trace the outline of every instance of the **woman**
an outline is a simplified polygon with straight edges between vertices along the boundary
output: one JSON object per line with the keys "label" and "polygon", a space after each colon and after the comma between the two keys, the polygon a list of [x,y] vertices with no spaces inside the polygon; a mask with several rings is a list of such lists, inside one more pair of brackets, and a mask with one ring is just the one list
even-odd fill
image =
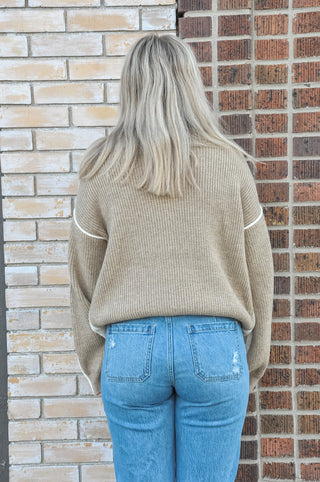
{"label": "woman", "polygon": [[82,372],[87,378],[95,395],[101,395],[113,444],[114,467],[117,480],[121,482],[229,482],[234,481],[239,463],[241,435],[249,396],[268,365],[270,345],[273,292],[273,263],[269,236],[253,177],[246,158],[256,161],[219,131],[215,117],[207,100],[194,54],[188,44],[174,35],[151,33],[138,40],[126,56],[121,76],[119,120],[109,136],[98,139],[89,146],[81,163],[79,174],[80,180],[69,240],[69,256],[71,307],[75,346]]}

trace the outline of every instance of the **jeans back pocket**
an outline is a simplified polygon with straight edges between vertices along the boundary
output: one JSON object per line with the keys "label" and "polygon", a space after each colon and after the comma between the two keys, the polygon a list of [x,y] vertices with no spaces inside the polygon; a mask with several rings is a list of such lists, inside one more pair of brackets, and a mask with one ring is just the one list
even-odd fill
{"label": "jeans back pocket", "polygon": [[214,317],[211,322],[205,322],[193,324],[188,324],[187,328],[192,355],[195,374],[204,381],[217,381],[239,379],[243,371],[243,362],[239,342],[239,334],[240,326],[238,322],[233,320],[224,320]]}
{"label": "jeans back pocket", "polygon": [[104,373],[108,380],[123,382],[141,382],[147,379],[151,373],[151,359],[153,343],[156,325],[132,323],[115,323],[107,326],[106,337],[105,358]]}

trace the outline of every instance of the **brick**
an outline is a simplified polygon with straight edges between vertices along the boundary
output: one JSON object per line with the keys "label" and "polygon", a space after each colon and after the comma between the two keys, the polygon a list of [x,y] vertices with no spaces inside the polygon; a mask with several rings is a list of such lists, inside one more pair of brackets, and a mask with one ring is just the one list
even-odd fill
{"label": "brick", "polygon": [[291,340],[291,327],[290,323],[284,323],[278,322],[272,324],[272,328],[271,339],[277,341],[286,341]]}
{"label": "brick", "polygon": [[248,90],[227,90],[219,92],[219,106],[220,110],[226,110],[224,111],[233,110],[246,110],[251,109],[251,92]]}
{"label": "brick", "polygon": [[294,232],[294,245],[297,247],[320,247],[320,230],[318,229],[295,229]]}
{"label": "brick", "polygon": [[56,83],[33,85],[35,101],[38,104],[65,103],[71,104],[72,103],[100,103],[104,101],[103,84],[99,82],[79,82],[75,83],[64,82],[62,83]]}
{"label": "brick", "polygon": [[289,44],[288,40],[284,39],[266,39],[262,40],[257,40],[255,43],[255,56],[256,60],[270,60],[283,59],[287,59],[289,54]]}
{"label": "brick", "polygon": [[218,35],[221,36],[244,35],[251,35],[251,24],[249,15],[220,15],[218,18]]}
{"label": "brick", "polygon": [[287,90],[277,89],[272,90],[267,89],[258,91],[255,95],[255,109],[285,109],[287,106]]}
{"label": "brick", "polygon": [[274,137],[270,138],[256,138],[256,157],[279,157],[287,155],[287,138],[279,137]]}
{"label": "brick", "polygon": [[299,451],[299,455],[301,458],[304,457],[320,457],[320,440],[309,439],[307,440],[299,440],[298,443]]}
{"label": "brick", "polygon": [[306,57],[319,56],[320,54],[320,38],[318,37],[307,37],[305,38],[295,38],[294,41],[294,57]]}
{"label": "brick", "polygon": [[75,395],[76,391],[76,376],[71,376],[39,375],[36,376],[25,376],[13,377],[9,376],[8,381],[8,389],[9,387],[8,395],[9,397],[46,396],[54,396]]}
{"label": "brick", "polygon": [[319,271],[320,269],[320,254],[316,253],[296,253],[294,258],[294,262],[295,270],[300,272],[307,271]]}
{"label": "brick", "polygon": [[43,443],[43,455],[45,463],[56,462],[54,463],[65,462],[82,462],[112,462],[112,442],[76,442],[64,443]]}
{"label": "brick", "polygon": [[[9,34],[7,35],[2,34],[0,41],[0,49],[2,57],[27,57],[28,55],[27,37],[22,35],[21,36]],[[1,26],[1,20],[0,23]]]}
{"label": "brick", "polygon": [[160,6],[143,7],[142,12],[141,11],[142,30],[172,30],[176,28],[176,6]]}
{"label": "brick", "polygon": [[288,15],[280,13],[276,15],[255,15],[254,20],[255,29],[257,36],[274,35],[284,35],[288,33]]}
{"label": "brick", "polygon": [[68,270],[67,266],[58,265],[60,266],[40,266],[40,285],[52,285],[69,284],[70,282]]}
{"label": "brick", "polygon": [[[320,299],[305,299],[307,300],[300,299],[296,299],[295,302],[295,316],[298,317],[302,317],[313,318],[320,317]],[[319,266],[320,268],[320,263]]]}
{"label": "brick", "polygon": [[55,7],[59,6],[66,7],[76,6],[81,7],[88,6],[100,6],[100,0],[28,0],[28,5],[32,7]]}
{"label": "brick", "polygon": [[56,480],[68,480],[68,482],[78,482],[78,466],[64,466],[60,467],[56,465],[48,466],[50,465],[43,466],[39,465],[33,467],[29,465],[25,467],[14,466],[10,467],[10,479],[16,482],[25,482],[29,477],[29,480],[42,480],[48,482],[56,482]]}
{"label": "brick", "polygon": [[218,65],[218,81],[219,85],[231,85],[235,84],[250,85],[251,83],[251,66],[248,64],[242,64],[238,65]]}
{"label": "brick", "polygon": [[69,32],[118,30],[139,30],[139,13],[138,8],[118,8],[106,7],[108,8],[90,9],[83,8],[81,9],[69,9],[67,12],[67,29]]}
{"label": "brick", "polygon": [[72,373],[79,372],[80,368],[78,360],[76,353],[66,353],[62,354],[61,353],[57,354],[44,354],[42,358],[43,360],[43,372],[48,374],[53,373]]}
{"label": "brick", "polygon": [[212,32],[212,24],[211,17],[188,17],[184,18],[178,18],[179,26],[179,37],[183,39],[184,38],[201,37],[210,37]]}
{"label": "brick", "polygon": [[293,33],[297,33],[297,34],[301,33],[318,32],[319,28],[320,20],[320,11],[313,11],[311,12],[296,13],[293,19]]}
{"label": "brick", "polygon": [[39,129],[35,132],[36,137],[37,147],[40,150],[48,150],[52,149],[56,150],[81,149],[86,149],[95,140],[105,135],[105,130],[101,128],[78,128],[61,130],[56,129],[52,130],[48,129],[45,130]]}
{"label": "brick", "polygon": [[270,391],[260,391],[260,408],[264,410],[292,410],[292,395],[290,391],[278,391],[274,392]]}
{"label": "brick", "polygon": [[70,228],[70,218],[65,220],[38,220],[38,240],[42,241],[68,240],[69,236]]}
{"label": "brick", "polygon": [[212,0],[178,0],[177,5],[177,11],[180,13],[184,13],[190,11],[207,10],[211,10],[212,8]]}
{"label": "brick", "polygon": [[257,421],[256,417],[253,416],[249,417],[247,416],[245,420],[242,432],[243,435],[256,435],[257,433]]}
{"label": "brick", "polygon": [[0,127],[41,127],[64,126],[68,126],[69,124],[67,107],[63,106],[56,107],[28,106],[11,106],[9,107],[0,108]]}
{"label": "brick", "polygon": [[[40,399],[34,398],[24,398],[22,399],[8,399],[8,418],[11,419],[40,418]],[[8,446],[12,448],[12,444]]]}
{"label": "brick", "polygon": [[320,371],[315,368],[307,368],[305,369],[296,369],[295,372],[296,377],[295,378],[295,384],[298,385],[307,385],[311,386],[315,385],[320,384]]}
{"label": "brick", "polygon": [[8,355],[8,374],[12,375],[29,374],[36,374],[40,373],[39,355]]}
{"label": "brick", "polygon": [[0,7],[0,8],[11,7],[24,7],[25,3],[25,1],[23,0],[2,0]]}
{"label": "brick", "polygon": [[261,453],[263,457],[277,457],[294,456],[294,440],[290,438],[274,438],[270,437],[261,439]]}
{"label": "brick", "polygon": [[311,7],[320,6],[320,0],[293,0],[293,2],[292,6],[295,8]]}
{"label": "brick", "polygon": [[273,249],[282,248],[288,248],[289,246],[289,230],[273,230],[269,232],[270,240]]}
{"label": "brick", "polygon": [[9,422],[9,441],[38,440],[43,440],[50,439],[55,440],[77,438],[77,426],[75,420],[52,421],[46,420],[34,420],[32,421],[27,421]]}
{"label": "brick", "polygon": [[212,68],[208,66],[206,67],[199,67],[200,72],[202,80],[204,86],[211,86],[212,84]]}
{"label": "brick", "polygon": [[256,460],[257,458],[258,449],[257,442],[256,440],[243,440],[241,441],[240,454],[240,458],[246,460]]}
{"label": "brick", "polygon": [[315,364],[320,362],[320,346],[296,346],[295,349],[295,363],[303,364],[304,363],[311,363]]}
{"label": "brick", "polygon": [[16,176],[12,175],[10,176],[2,176],[1,181],[2,195],[5,196],[19,196],[19,195],[23,196],[34,195],[34,176]]}
{"label": "brick", "polygon": [[309,82],[318,82],[320,79],[320,62],[303,62],[301,63],[293,63],[292,68],[292,83]]}
{"label": "brick", "polygon": [[40,174],[36,176],[36,187],[38,195],[73,195],[77,194],[79,180],[77,174],[70,174],[55,175],[51,174]]}
{"label": "brick", "polygon": [[250,133],[252,132],[251,123],[251,119],[249,114],[233,114],[231,115],[225,115],[220,117],[220,122],[222,123],[223,127],[228,134],[236,135]]}
{"label": "brick", "polygon": [[316,206],[294,206],[293,209],[293,220],[294,224],[300,225],[303,224],[316,224],[320,223],[320,215],[319,211]]}
{"label": "brick", "polygon": [[4,80],[25,81],[50,80],[62,80],[67,78],[66,67],[66,61],[57,59],[53,60],[37,59],[32,59],[9,60],[0,60],[0,81]]}
{"label": "brick", "polygon": [[293,433],[294,428],[293,427],[293,415],[271,415],[261,414],[261,433],[264,434],[280,433],[284,433],[288,434]]}
{"label": "brick", "polygon": [[88,465],[82,464],[81,466],[82,480],[87,481],[104,482],[107,480],[111,482],[116,480],[114,466],[113,464],[96,465],[92,464]]}
{"label": "brick", "polygon": [[298,433],[301,434],[305,433],[314,434],[318,434],[320,431],[320,416],[315,414],[311,414],[313,415],[298,415]]}
{"label": "brick", "polygon": [[250,8],[251,6],[251,0],[218,0],[218,10],[226,10],[241,9]]}
{"label": "brick", "polygon": [[50,287],[43,288],[37,287],[28,287],[24,288],[8,288],[6,291],[6,299],[7,307],[11,308],[20,307],[53,306],[51,305],[68,306],[69,300],[69,289],[62,287],[56,287],[58,288]]}
{"label": "brick", "polygon": [[39,328],[39,314],[38,310],[25,310],[21,311],[17,310],[7,310],[6,312],[7,330],[34,330]]}
{"label": "brick", "polygon": [[289,271],[290,269],[290,261],[289,254],[287,253],[273,253],[273,259],[274,263],[275,271]]}
{"label": "brick", "polygon": [[258,84],[272,84],[287,83],[288,79],[288,69],[287,65],[283,64],[283,65],[277,64],[279,65],[255,65],[255,74],[256,80]]}
{"label": "brick", "polygon": [[2,83],[0,86],[0,104],[20,104],[22,103],[27,104],[31,104],[31,99],[30,86],[26,84],[22,84]]}
{"label": "brick", "polygon": [[3,216],[6,218],[21,218],[66,217],[71,215],[71,202],[70,198],[26,198],[20,197],[22,198],[7,198],[3,200]]}
{"label": "brick", "polygon": [[301,476],[303,480],[316,481],[320,479],[320,463],[313,463],[305,464],[303,463],[300,465],[301,469]]}
{"label": "brick", "polygon": [[273,316],[276,317],[286,317],[290,316],[290,301],[286,299],[274,299],[273,304]]}
{"label": "brick", "polygon": [[62,9],[50,9],[52,10],[44,9],[19,9],[19,15],[17,15],[15,11],[8,9],[10,10],[2,11],[0,19],[0,32],[17,32],[15,33],[24,32],[61,32],[65,30],[64,18]]}
{"label": "brick", "polygon": [[188,44],[194,52],[197,62],[211,62],[212,60],[212,42],[204,41],[202,42],[188,42]]}
{"label": "brick", "polygon": [[259,472],[258,465],[256,464],[239,464],[237,474],[235,481],[236,482],[258,482],[258,476]]}
{"label": "brick", "polygon": [[0,132],[0,138],[1,148],[2,152],[11,151],[15,150],[20,149],[25,151],[30,150],[33,148],[31,131],[26,129],[7,129]]}
{"label": "brick", "polygon": [[71,332],[57,331],[52,332],[22,332],[8,333],[7,338],[8,349],[10,353],[17,352],[41,352],[48,351],[52,352],[69,351],[74,349],[73,336]]}
{"label": "brick", "polygon": [[239,40],[224,40],[218,41],[218,50],[217,48],[218,61],[236,60],[251,59],[251,39],[241,39]]}
{"label": "brick", "polygon": [[272,207],[264,208],[264,213],[266,222],[268,226],[287,226],[289,222],[289,211],[288,207],[284,206],[275,206],[277,207],[270,206]]}
{"label": "brick", "polygon": [[292,373],[290,369],[280,368],[267,368],[264,375],[260,380],[259,383],[261,387],[275,387],[292,386]]}
{"label": "brick", "polygon": [[315,201],[320,200],[320,183],[315,182],[303,183],[305,182],[301,182],[299,183],[294,183],[294,201],[298,202],[307,201]]}
{"label": "brick", "polygon": [[274,280],[274,288],[275,294],[290,294],[290,277],[281,276],[277,276]]}
{"label": "brick", "polygon": [[320,151],[320,136],[316,137],[293,138],[293,155],[296,156],[314,156],[319,155]]}
{"label": "brick", "polygon": [[254,5],[256,10],[267,9],[277,9],[288,8],[288,0],[255,0]]}
{"label": "brick", "polygon": [[320,106],[320,88],[303,88],[301,89],[294,89],[293,92],[293,107],[296,108],[311,107],[315,107]]}
{"label": "brick", "polygon": [[38,281],[37,266],[22,266],[16,267],[12,266],[8,267],[8,265],[5,269],[5,281],[8,286],[23,285],[38,285]]}
{"label": "brick", "polygon": [[281,462],[282,463],[273,462],[275,463],[263,463],[263,477],[270,479],[285,479],[296,480],[295,475],[295,466],[294,462],[289,463],[285,463]]}
{"label": "brick", "polygon": [[66,329],[71,328],[71,315],[69,309],[42,309],[41,312],[41,327],[44,329]]}
{"label": "brick", "polygon": [[[107,56],[122,55],[126,55],[134,43],[141,38],[147,34],[144,32],[126,32],[108,32],[104,34],[104,42]],[[164,34],[169,34],[165,30]]]}
{"label": "brick", "polygon": [[256,114],[255,118],[256,122],[256,129],[258,133],[275,133],[279,132],[284,133],[288,131],[288,119],[287,114],[277,114]]}
{"label": "brick", "polygon": [[297,409],[300,410],[320,410],[320,391],[316,391],[312,392],[306,391],[300,390],[302,391],[297,392]]}
{"label": "brick", "polygon": [[112,79],[120,79],[120,76],[123,64],[123,58],[97,58],[91,59],[89,58],[85,60],[81,59],[69,60],[70,76],[70,80],[89,80]]}
{"label": "brick", "polygon": [[274,365],[285,364],[290,364],[291,362],[291,347],[286,345],[272,345],[271,348],[270,354],[269,363]]}
{"label": "brick", "polygon": [[[293,114],[293,132],[320,132],[320,112],[304,112],[302,113],[297,113]],[[320,160],[316,161],[310,161],[318,165],[318,170],[320,170]],[[316,176],[311,176],[314,177]]]}
{"label": "brick", "polygon": [[31,37],[31,51],[33,57],[42,56],[48,57],[55,56],[59,57],[72,56],[81,56],[102,55],[102,34],[95,33],[67,34],[49,34],[39,35]]}
{"label": "brick", "polygon": [[113,106],[103,105],[97,106],[76,106],[72,107],[73,125],[78,126],[101,126],[110,125],[114,126],[117,122],[119,113],[118,108]]}
{"label": "brick", "polygon": [[49,152],[45,153],[41,152],[24,152],[22,153],[3,153],[1,160],[1,168],[3,173],[19,173],[52,172],[58,173],[59,172],[68,172],[70,169],[70,163],[68,153],[58,152]]}
{"label": "brick", "polygon": [[[288,161],[283,160],[283,161],[270,160],[270,161],[257,162],[257,168],[256,179],[261,181],[265,180],[280,179],[286,179],[288,176]],[[265,207],[265,214],[268,215],[269,214],[278,215],[277,213],[282,216],[279,220],[277,224],[283,224],[284,217],[287,213],[282,206],[277,206],[273,207]],[[284,117],[286,122],[287,117]],[[257,122],[257,115],[256,120]]]}
{"label": "brick", "polygon": [[320,291],[320,278],[318,277],[300,277],[296,276],[295,279],[295,292],[296,294],[319,293]]}
{"label": "brick", "polygon": [[12,466],[12,464],[25,464],[23,463],[32,464],[37,464],[41,462],[41,443],[32,443],[22,444],[18,443],[12,444],[12,442],[9,446],[9,462]]}
{"label": "brick", "polygon": [[[79,420],[79,429],[80,427],[79,434],[80,438],[85,440],[100,439],[110,438],[111,437],[108,426],[107,420]],[[103,406],[102,409],[103,411]]]}
{"label": "brick", "polygon": [[[295,340],[298,341],[320,341],[320,324],[318,323],[313,323],[309,322],[307,323],[296,323],[295,326]],[[315,282],[320,281],[315,278],[313,278]]]}
{"label": "brick", "polygon": [[[46,418],[71,418],[102,417],[105,419],[105,414],[101,398],[92,398],[88,399],[87,397],[81,398],[67,398],[63,399],[55,397],[57,398],[49,398],[43,400],[43,416]],[[103,420],[103,424],[106,425],[106,420]]]}

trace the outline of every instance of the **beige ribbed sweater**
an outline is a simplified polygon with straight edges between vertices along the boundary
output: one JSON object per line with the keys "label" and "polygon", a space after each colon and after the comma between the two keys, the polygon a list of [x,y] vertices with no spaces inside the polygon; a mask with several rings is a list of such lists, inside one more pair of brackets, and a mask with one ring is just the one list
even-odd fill
{"label": "beige ribbed sweater", "polygon": [[87,377],[94,394],[101,392],[100,380],[107,324],[150,316],[169,316],[191,314],[233,317],[240,321],[245,338],[250,378],[250,392],[262,376],[269,362],[274,281],[273,259],[268,231],[252,174],[245,158],[228,147],[207,146],[193,147],[199,161],[194,173],[200,192],[188,184],[183,198],[169,199],[138,190],[133,186],[142,172],[139,164],[128,185],[115,182],[112,175],[103,168],[100,173],[89,180],[80,180],[69,240],[70,301],[75,348],[83,374]]}

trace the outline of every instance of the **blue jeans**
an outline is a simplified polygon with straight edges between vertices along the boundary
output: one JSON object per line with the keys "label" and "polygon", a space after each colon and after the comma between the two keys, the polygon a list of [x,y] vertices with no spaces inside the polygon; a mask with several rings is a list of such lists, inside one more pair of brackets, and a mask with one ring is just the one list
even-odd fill
{"label": "blue jeans", "polygon": [[105,349],[101,374],[101,394],[113,445],[114,468],[117,482],[234,482],[239,464],[241,437],[249,396],[249,375],[245,345],[240,323],[233,318],[196,315],[180,315],[176,316],[154,316],[119,322],[107,326]]}

